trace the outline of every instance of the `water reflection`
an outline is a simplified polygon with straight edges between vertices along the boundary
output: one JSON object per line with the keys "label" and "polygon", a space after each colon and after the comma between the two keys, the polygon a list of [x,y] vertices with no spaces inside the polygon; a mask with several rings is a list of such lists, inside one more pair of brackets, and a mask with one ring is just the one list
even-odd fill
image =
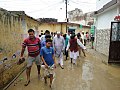
{"label": "water reflection", "polygon": [[93,65],[89,60],[85,60],[85,62],[82,67],[82,79],[86,81],[91,80],[93,80]]}
{"label": "water reflection", "polygon": [[82,81],[83,79],[82,88],[84,90],[90,90],[91,86],[90,83],[91,85],[90,81],[93,80],[93,65],[89,60],[85,60],[84,64],[83,62],[82,71]]}

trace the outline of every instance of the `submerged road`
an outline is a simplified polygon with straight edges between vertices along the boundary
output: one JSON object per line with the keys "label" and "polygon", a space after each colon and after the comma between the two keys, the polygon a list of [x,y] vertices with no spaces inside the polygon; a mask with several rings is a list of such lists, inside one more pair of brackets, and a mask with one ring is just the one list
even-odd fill
{"label": "submerged road", "polygon": [[[58,64],[57,67],[55,71],[56,72],[54,81],[52,86],[52,90],[120,90],[120,66],[112,65],[110,65],[102,63],[101,59],[107,59],[103,57],[105,56],[99,55],[94,51],[93,50],[91,54],[91,50],[88,52],[87,50],[87,57],[85,57],[82,55],[78,58],[77,63],[77,65],[74,65],[70,63],[70,59],[69,59],[66,61],[64,61],[64,69],[61,69]],[[31,81],[29,85],[25,87],[24,84],[26,80],[26,77],[25,70],[20,76],[7,90],[51,90],[49,87],[49,82],[46,86],[46,84],[44,84],[44,80],[43,77],[39,80],[37,76],[37,70],[35,64],[34,64],[32,68],[31,75]]]}

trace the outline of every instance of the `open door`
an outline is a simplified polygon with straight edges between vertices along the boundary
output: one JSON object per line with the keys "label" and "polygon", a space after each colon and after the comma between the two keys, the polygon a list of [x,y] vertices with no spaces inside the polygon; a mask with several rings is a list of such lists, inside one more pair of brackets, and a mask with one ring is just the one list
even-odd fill
{"label": "open door", "polygon": [[70,32],[70,34],[74,34],[75,33],[75,29],[68,29],[68,32]]}
{"label": "open door", "polygon": [[109,53],[109,58],[108,63],[120,63],[120,22],[111,22],[111,26],[110,39]]}

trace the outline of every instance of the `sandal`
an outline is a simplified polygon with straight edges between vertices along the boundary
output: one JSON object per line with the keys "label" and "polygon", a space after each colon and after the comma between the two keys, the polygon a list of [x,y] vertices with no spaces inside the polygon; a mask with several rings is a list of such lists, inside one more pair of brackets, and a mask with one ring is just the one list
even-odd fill
{"label": "sandal", "polygon": [[64,69],[64,67],[60,65],[61,68]]}
{"label": "sandal", "polygon": [[24,84],[24,86],[28,86],[28,85],[30,82],[30,80],[28,81]]}
{"label": "sandal", "polygon": [[50,83],[49,87],[52,88],[52,85]]}

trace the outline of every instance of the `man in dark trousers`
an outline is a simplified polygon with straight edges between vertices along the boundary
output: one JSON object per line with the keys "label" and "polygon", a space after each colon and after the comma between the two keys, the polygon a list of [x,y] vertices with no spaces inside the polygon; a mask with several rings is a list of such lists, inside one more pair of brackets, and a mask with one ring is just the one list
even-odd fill
{"label": "man in dark trousers", "polygon": [[94,49],[94,36],[95,35],[91,34],[91,39],[92,49]]}

